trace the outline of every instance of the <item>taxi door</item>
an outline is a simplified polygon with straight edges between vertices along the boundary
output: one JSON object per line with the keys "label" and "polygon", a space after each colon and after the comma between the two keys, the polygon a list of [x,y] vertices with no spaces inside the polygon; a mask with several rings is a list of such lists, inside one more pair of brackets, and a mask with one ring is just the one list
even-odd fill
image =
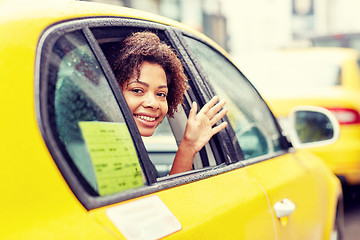
{"label": "taxi door", "polygon": [[334,222],[337,199],[332,196],[338,196],[337,180],[325,166],[321,159],[304,150],[298,150],[295,152],[289,153],[275,158],[270,161],[265,161],[260,164],[248,166],[249,173],[262,185],[266,192],[275,218],[276,230],[280,239],[329,239]]}

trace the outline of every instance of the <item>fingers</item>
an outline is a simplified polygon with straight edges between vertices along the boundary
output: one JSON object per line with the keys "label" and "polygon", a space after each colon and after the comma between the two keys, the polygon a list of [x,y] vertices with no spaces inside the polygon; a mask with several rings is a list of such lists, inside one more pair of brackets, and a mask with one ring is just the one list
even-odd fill
{"label": "fingers", "polygon": [[[224,100],[219,101],[219,97],[218,96],[214,96],[209,102],[205,104],[201,110],[197,114],[197,106],[195,102],[193,102],[192,107],[189,114],[189,119],[195,119],[197,115],[196,114],[200,115],[198,116],[203,116],[209,120],[211,126],[212,126],[222,118],[225,116],[228,110],[225,108],[223,108],[227,102]],[[223,129],[222,127],[219,131]]]}
{"label": "fingers", "polygon": [[219,125],[213,128],[212,127],[213,135],[214,135],[221,131],[221,130],[225,129],[228,124],[227,122],[224,122]]}
{"label": "fingers", "polygon": [[220,108],[223,108],[226,103],[226,101],[224,100],[222,100],[219,102],[208,111],[206,115],[211,119],[222,109]]}
{"label": "fingers", "polygon": [[207,104],[205,104],[203,108],[200,112],[203,112],[209,119],[211,123],[211,125],[213,125],[217,122],[223,117],[224,117],[227,112],[227,109],[221,109],[225,106],[226,102],[224,99],[217,103],[217,102],[219,99],[219,97],[218,96],[214,96]]}
{"label": "fingers", "polygon": [[198,103],[194,102],[193,101],[192,106],[189,113],[189,119],[195,119],[197,111],[197,104]]}
{"label": "fingers", "polygon": [[202,114],[207,114],[212,107],[218,102],[219,98],[218,96],[214,96],[211,100],[204,105],[200,112],[204,113]]}
{"label": "fingers", "polygon": [[212,126],[222,118],[225,116],[228,111],[228,110],[229,109],[225,108],[223,109],[213,117],[211,118],[210,122]]}

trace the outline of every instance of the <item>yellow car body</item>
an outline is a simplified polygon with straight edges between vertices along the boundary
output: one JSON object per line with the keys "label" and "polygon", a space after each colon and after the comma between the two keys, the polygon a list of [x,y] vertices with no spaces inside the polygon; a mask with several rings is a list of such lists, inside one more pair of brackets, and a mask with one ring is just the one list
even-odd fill
{"label": "yellow car body", "polygon": [[[338,207],[341,221],[342,190],[338,179],[326,168],[321,159],[305,151],[290,148],[255,158],[250,158],[244,163],[238,160],[226,161],[222,164],[167,179],[148,181],[142,187],[104,196],[88,192],[80,175],[73,166],[64,160],[63,151],[52,137],[54,128],[49,128],[46,112],[52,107],[46,105],[43,94],[49,86],[42,83],[43,65],[57,59],[47,59],[43,52],[49,35],[61,36],[64,32],[56,26],[61,25],[73,27],[83,23],[90,24],[106,17],[106,29],[116,25],[116,18],[120,18],[122,24],[130,24],[135,20],[169,26],[194,34],[222,54],[227,54],[204,36],[173,21],[130,9],[106,5],[75,1],[16,1],[0,1],[0,72],[1,86],[0,90],[1,114],[1,158],[0,179],[2,192],[0,239],[151,239],[155,238],[182,239],[329,239],[333,231]],[[297,206],[293,214],[277,218],[274,208],[276,203],[281,204],[289,199]],[[133,135],[139,157],[144,158],[145,153],[140,151],[142,144],[137,134]]]}
{"label": "yellow car body", "polygon": [[351,185],[356,184],[360,184],[360,80],[359,55],[356,50],[348,48],[326,47],[313,47],[311,48],[287,49],[276,52],[257,56],[250,61],[255,67],[264,66],[264,70],[260,73],[255,71],[254,67],[248,67],[248,78],[252,80],[267,101],[273,111],[278,118],[286,118],[290,111],[295,106],[306,105],[311,105],[324,107],[332,111],[339,120],[341,132],[339,140],[335,143],[327,146],[312,148],[311,151],[321,157],[325,161],[332,171],[346,183]]}

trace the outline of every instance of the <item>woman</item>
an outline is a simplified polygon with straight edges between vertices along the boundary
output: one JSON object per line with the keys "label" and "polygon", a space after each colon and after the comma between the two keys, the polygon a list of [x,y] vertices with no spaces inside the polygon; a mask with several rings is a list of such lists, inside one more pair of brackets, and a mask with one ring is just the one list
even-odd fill
{"label": "woman", "polygon": [[[137,32],[127,38],[121,43],[119,52],[112,65],[116,77],[141,135],[146,137],[152,136],[156,128],[162,121],[167,113],[171,118],[177,109],[178,105],[182,103],[184,94],[187,88],[186,79],[181,62],[169,46],[161,42],[156,34],[149,32]],[[184,136],[178,148],[170,173],[173,174],[191,170],[194,157],[210,139],[214,135],[226,127],[228,123],[224,122],[217,126],[213,127],[215,123],[225,116],[227,109],[222,109],[225,104],[225,101],[218,102],[219,98],[214,96],[197,114],[197,106],[196,102],[193,103],[189,114]]]}

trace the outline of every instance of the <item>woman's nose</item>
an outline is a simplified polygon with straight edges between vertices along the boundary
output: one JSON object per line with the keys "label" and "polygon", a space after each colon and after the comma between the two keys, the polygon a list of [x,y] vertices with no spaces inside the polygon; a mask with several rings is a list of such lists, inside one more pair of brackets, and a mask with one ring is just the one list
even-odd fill
{"label": "woman's nose", "polygon": [[157,109],[160,107],[159,102],[157,100],[155,95],[151,94],[147,94],[144,101],[144,107],[148,107],[152,108]]}

